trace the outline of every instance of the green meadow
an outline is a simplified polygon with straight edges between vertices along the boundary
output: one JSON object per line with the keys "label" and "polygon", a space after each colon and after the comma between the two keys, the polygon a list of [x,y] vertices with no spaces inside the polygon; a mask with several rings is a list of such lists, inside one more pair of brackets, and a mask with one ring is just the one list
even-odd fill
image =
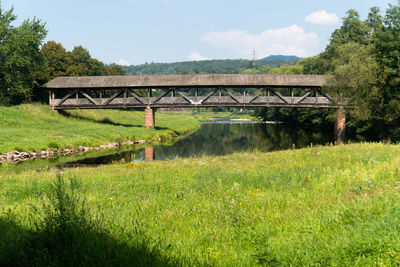
{"label": "green meadow", "polygon": [[0,154],[15,150],[22,151],[35,151],[49,148],[55,150],[59,150],[65,148],[72,148],[80,146],[95,146],[117,142],[140,140],[146,140],[171,139],[188,133],[199,127],[199,123],[197,119],[185,114],[156,112],[156,127],[153,129],[144,128],[144,111],[114,110],[76,110],[60,112],[61,113],[52,112],[47,105],[36,104],[22,105],[10,107],[0,107]]}
{"label": "green meadow", "polygon": [[94,168],[65,169],[58,172],[29,170],[16,173],[4,166],[0,171],[0,265],[74,265],[199,266],[252,266],[260,264],[270,266],[395,266],[400,264],[400,146],[379,143],[326,146],[266,153],[237,153],[229,156],[180,159],[158,162],[113,165]]}

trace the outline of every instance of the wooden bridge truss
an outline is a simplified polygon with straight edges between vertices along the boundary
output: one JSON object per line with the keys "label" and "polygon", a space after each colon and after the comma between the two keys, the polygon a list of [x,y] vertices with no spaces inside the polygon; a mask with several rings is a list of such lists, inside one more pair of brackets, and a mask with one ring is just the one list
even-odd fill
{"label": "wooden bridge truss", "polygon": [[141,108],[200,107],[275,107],[308,108],[328,108],[351,107],[352,98],[344,98],[340,92],[336,98],[323,91],[322,87],[326,77],[319,75],[245,75],[213,74],[215,75],[168,75],[134,76],[84,77],[63,77],[54,79],[44,86],[50,90],[50,104],[53,110],[80,109],[108,109]]}
{"label": "wooden bridge truss", "polygon": [[[63,92],[65,95],[60,98],[55,97],[56,93],[51,90],[50,103],[51,107],[56,110],[77,109],[113,109],[136,108],[143,108],[147,107],[154,108],[179,107],[271,107],[326,108],[336,108],[350,105],[352,99],[343,97],[335,98],[317,88],[306,89],[300,88],[285,90],[290,92],[286,96],[281,90],[274,88],[261,88],[249,96],[247,87],[238,91],[237,87],[234,93],[228,88],[220,87],[218,88],[210,88],[208,93],[204,95],[198,95],[199,90],[196,87],[194,95],[189,95],[186,90],[182,90],[182,88],[144,89],[138,89],[134,90],[129,88],[119,89],[115,93],[108,97],[104,97],[107,93],[107,89],[90,90],[84,89],[77,89],[67,92]],[[296,90],[305,92],[298,96]],[[158,96],[153,96],[155,90],[157,90]],[[147,96],[139,96],[144,94]]]}

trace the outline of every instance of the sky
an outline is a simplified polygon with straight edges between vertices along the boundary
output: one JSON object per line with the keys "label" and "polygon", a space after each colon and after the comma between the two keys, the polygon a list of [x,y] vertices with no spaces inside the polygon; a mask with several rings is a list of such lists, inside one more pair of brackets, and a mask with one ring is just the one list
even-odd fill
{"label": "sky", "polygon": [[377,6],[384,12],[390,4],[397,4],[397,0],[220,0],[0,0],[3,11],[14,7],[14,13],[19,17],[14,25],[19,25],[24,19],[31,19],[35,16],[45,22],[48,33],[46,41],[51,40],[61,43],[67,50],[72,50],[74,46],[82,45],[96,58],[107,64],[114,63],[125,65],[155,62],[175,62],[193,60],[222,59],[252,59],[255,53],[256,58],[263,58],[272,55],[293,55],[304,57],[316,55],[325,49],[332,31],[341,26],[341,21],[347,10],[352,8],[358,11],[362,19],[366,19],[370,7]]}

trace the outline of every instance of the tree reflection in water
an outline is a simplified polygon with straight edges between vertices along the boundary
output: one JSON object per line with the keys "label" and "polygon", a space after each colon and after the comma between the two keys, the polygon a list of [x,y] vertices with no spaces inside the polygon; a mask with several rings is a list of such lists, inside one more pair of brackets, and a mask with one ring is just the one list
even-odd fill
{"label": "tree reflection in water", "polygon": [[90,165],[109,164],[123,160],[126,163],[130,162],[160,160],[172,159],[178,157],[183,158],[207,155],[225,155],[237,152],[258,150],[256,151],[264,152],[288,149],[295,147],[300,148],[311,145],[322,144],[326,144],[334,141],[333,131],[333,127],[329,129],[315,129],[312,131],[288,124],[284,124],[242,123],[228,123],[204,123],[198,131],[169,145],[158,145],[145,147],[139,150],[117,151],[113,154],[103,155],[96,157],[90,157],[70,163],[72,166],[81,165]]}

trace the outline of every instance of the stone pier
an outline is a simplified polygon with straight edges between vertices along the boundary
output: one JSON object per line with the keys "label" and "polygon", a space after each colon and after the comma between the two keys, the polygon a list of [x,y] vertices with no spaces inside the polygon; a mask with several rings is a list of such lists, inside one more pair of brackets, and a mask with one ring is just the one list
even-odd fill
{"label": "stone pier", "polygon": [[144,124],[146,128],[154,128],[155,126],[155,116],[154,109],[147,107],[145,110],[145,120]]}
{"label": "stone pier", "polygon": [[340,108],[337,112],[335,123],[335,137],[337,144],[341,144],[345,143],[345,133],[346,121],[346,117],[345,110],[342,108]]}

